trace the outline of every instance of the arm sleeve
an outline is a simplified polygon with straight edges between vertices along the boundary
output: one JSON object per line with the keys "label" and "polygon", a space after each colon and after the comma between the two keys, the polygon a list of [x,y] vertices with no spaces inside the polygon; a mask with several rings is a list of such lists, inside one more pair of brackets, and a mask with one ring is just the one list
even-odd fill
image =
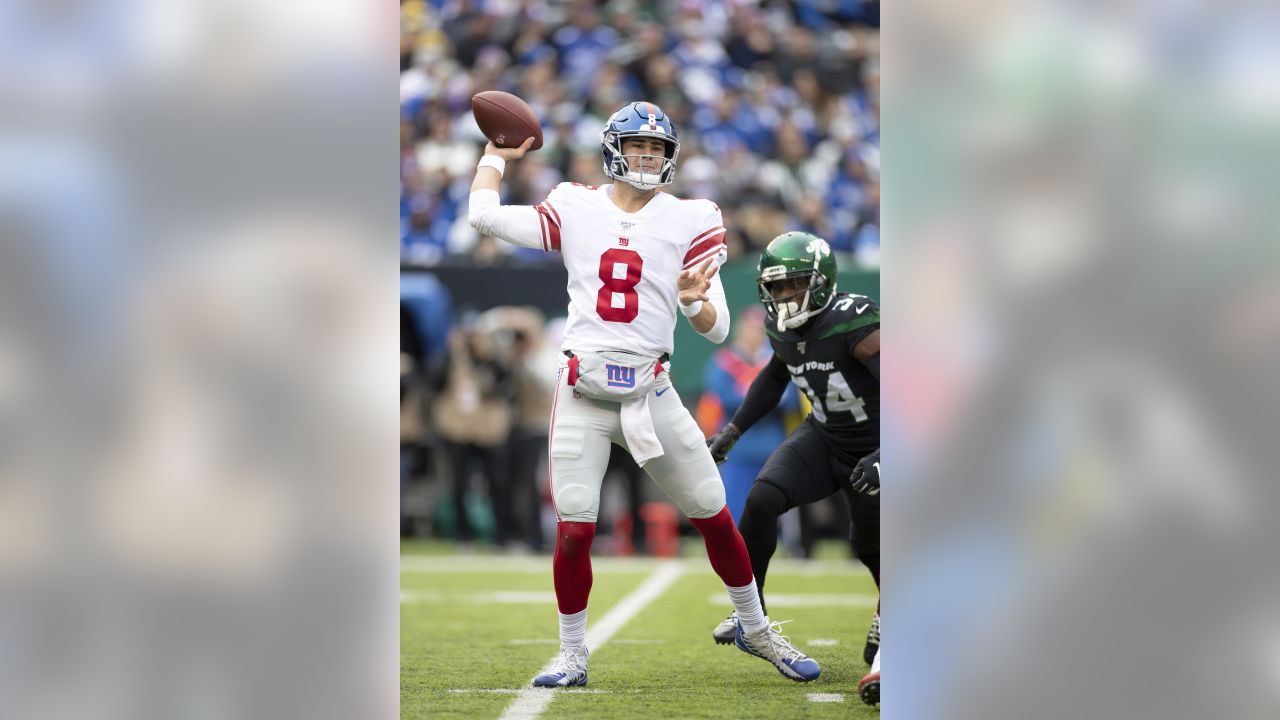
{"label": "arm sleeve", "polygon": [[789,385],[789,374],[784,362],[775,354],[752,383],[742,403],[730,421],[743,433],[772,410],[776,406]]}
{"label": "arm sleeve", "polygon": [[545,252],[558,251],[560,246],[560,217],[548,201],[536,206],[501,206],[498,192],[491,190],[477,190],[470,194],[468,210],[468,223],[479,233],[496,237],[519,246],[544,250]]}
{"label": "arm sleeve", "polygon": [[704,333],[699,333],[704,337],[717,344],[723,343],[728,335],[730,324],[730,318],[724,289],[718,272],[712,279],[707,294],[709,301],[716,310],[716,320],[712,327]]}

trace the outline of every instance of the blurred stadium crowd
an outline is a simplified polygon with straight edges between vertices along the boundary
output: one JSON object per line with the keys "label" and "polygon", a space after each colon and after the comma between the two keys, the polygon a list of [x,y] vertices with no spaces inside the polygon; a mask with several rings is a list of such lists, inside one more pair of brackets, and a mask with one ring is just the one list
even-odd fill
{"label": "blurred stadium crowd", "polygon": [[544,254],[479,237],[465,220],[469,185],[485,141],[469,112],[473,93],[501,89],[527,100],[544,123],[545,145],[507,172],[505,203],[536,204],[560,181],[603,184],[599,137],[606,118],[625,103],[642,98],[658,103],[676,122],[681,144],[674,195],[713,199],[724,212],[731,258],[747,257],[781,232],[798,229],[817,233],[865,269],[879,267],[879,2],[863,0],[738,1],[634,0],[556,2],[552,0],[401,0],[401,258],[406,265],[429,266],[455,256],[482,263],[545,260]]}

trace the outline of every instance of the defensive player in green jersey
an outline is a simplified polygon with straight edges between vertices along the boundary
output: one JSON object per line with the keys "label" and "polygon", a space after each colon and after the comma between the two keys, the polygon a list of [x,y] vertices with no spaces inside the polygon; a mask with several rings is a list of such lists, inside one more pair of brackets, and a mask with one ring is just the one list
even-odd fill
{"label": "defensive player in green jersey", "polygon": [[[808,233],[788,232],[773,239],[760,257],[758,282],[760,297],[767,310],[766,330],[775,355],[753,382],[733,419],[708,442],[714,459],[721,463],[740,436],[780,401],[789,380],[808,396],[813,412],[770,456],[751,487],[739,524],[762,598],[768,564],[777,546],[778,518],[793,507],[820,501],[839,491],[846,495],[853,523],[852,548],[879,583],[879,305],[869,297],[836,291],[836,261],[826,241]],[[731,615],[712,633],[718,643],[733,642],[735,620]],[[869,664],[879,644],[878,612],[863,655]]]}

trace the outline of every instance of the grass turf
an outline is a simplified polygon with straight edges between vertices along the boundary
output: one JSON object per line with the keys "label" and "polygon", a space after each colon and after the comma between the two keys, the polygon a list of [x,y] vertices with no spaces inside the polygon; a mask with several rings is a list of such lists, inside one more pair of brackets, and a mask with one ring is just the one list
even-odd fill
{"label": "grass turf", "polygon": [[[592,649],[587,691],[559,690],[541,718],[872,718],[879,713],[858,700],[855,683],[868,670],[861,659],[862,645],[874,608],[848,605],[772,606],[772,620],[792,619],[783,628],[793,642],[822,665],[822,676],[812,683],[795,683],[782,677],[771,665],[729,646],[714,645],[710,631],[730,610],[723,588],[704,558],[690,554],[684,575],[625,625],[602,647]],[[558,649],[549,556],[454,555],[440,545],[406,545],[402,553],[401,658],[401,718],[497,718]],[[866,570],[853,561],[808,563],[774,561],[765,597],[791,595],[875,598],[875,586]],[[658,560],[596,559],[588,629],[655,570]],[[841,694],[842,702],[813,702],[810,693]],[[809,644],[814,639],[836,640],[835,646]]]}

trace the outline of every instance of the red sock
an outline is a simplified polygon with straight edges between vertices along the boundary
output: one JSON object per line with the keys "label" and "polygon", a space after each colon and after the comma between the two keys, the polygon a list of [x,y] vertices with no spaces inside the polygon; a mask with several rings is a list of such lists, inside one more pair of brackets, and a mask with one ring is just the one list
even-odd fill
{"label": "red sock", "polygon": [[586,609],[593,578],[590,559],[590,547],[595,534],[595,523],[562,521],[557,524],[558,530],[556,546],[553,558],[553,578],[560,614],[574,614]]}
{"label": "red sock", "polygon": [[704,519],[690,518],[691,523],[703,535],[709,559],[714,570],[728,587],[741,587],[753,583],[753,575],[748,551],[726,505],[717,515]]}

